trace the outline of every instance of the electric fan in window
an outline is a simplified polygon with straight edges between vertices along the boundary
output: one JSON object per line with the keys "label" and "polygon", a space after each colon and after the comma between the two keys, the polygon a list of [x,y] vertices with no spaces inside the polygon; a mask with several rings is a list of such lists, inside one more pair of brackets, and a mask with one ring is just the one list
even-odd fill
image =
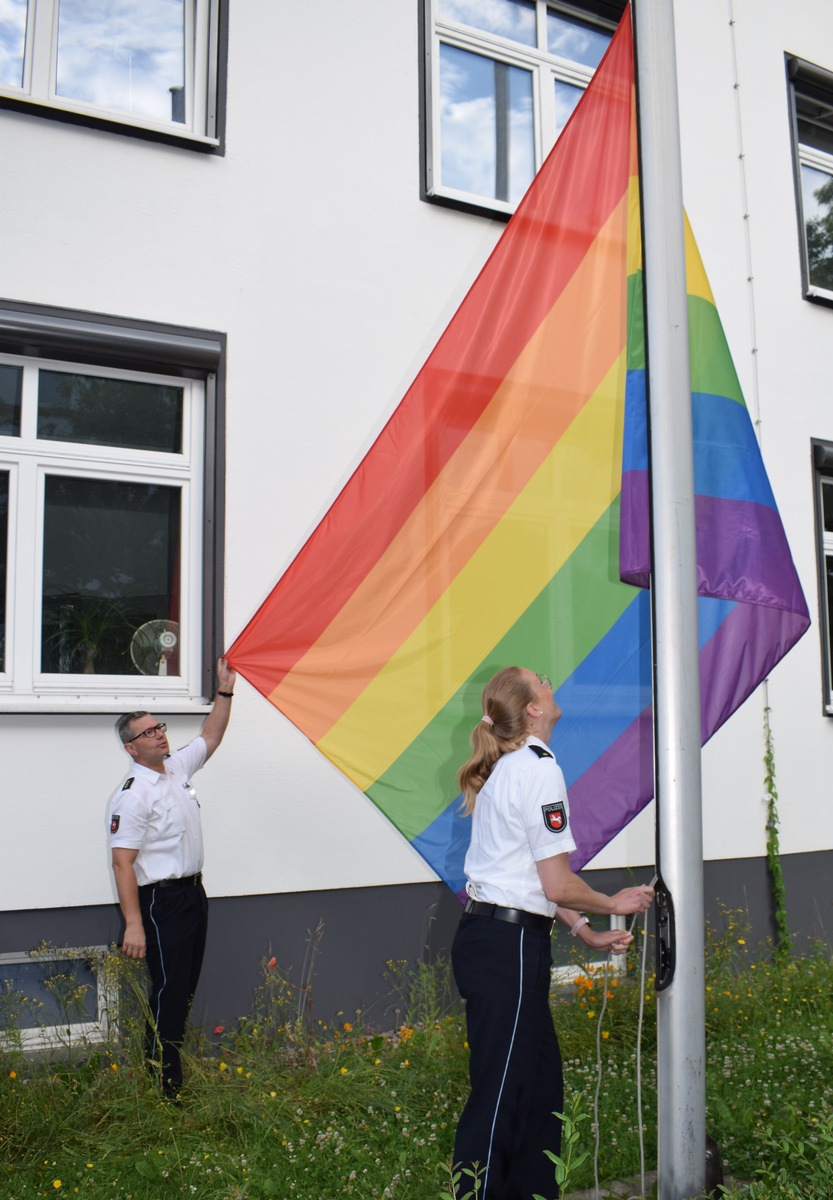
{"label": "electric fan in window", "polygon": [[178,644],[178,635],[179,627],[177,623],[166,619],[154,619],[145,623],[136,630],[131,639],[130,646],[130,656],[135,667],[142,675],[167,675],[168,658],[174,653]]}

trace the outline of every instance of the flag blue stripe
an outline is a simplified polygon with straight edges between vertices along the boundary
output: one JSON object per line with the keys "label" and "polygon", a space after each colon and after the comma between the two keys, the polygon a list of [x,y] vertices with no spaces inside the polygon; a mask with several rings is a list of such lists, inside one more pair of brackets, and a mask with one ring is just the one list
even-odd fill
{"label": "flag blue stripe", "polygon": [[[753,502],[775,509],[776,505],[763,463],[752,423],[746,409],[735,400],[707,393],[693,393],[695,493],[722,499]],[[632,470],[646,471],[648,467],[648,454],[644,391],[644,372],[629,372],[627,385],[629,409],[623,453],[623,473]]]}

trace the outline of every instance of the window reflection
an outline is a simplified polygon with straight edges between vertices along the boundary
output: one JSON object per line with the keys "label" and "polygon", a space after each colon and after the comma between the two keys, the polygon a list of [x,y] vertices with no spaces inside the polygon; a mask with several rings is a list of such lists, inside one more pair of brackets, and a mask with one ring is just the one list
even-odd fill
{"label": "window reflection", "polygon": [[4,0],[0,7],[0,86],[22,87],[23,83],[25,40],[28,4],[26,0]]}
{"label": "window reflection", "polygon": [[549,52],[560,57],[595,69],[601,60],[613,35],[593,25],[564,15],[549,9],[547,13],[547,39]]}
{"label": "window reflection", "polygon": [[583,94],[583,88],[558,80],[554,80],[555,94],[556,136],[560,134]]}
{"label": "window reflection", "polygon": [[42,671],[60,673],[115,674],[163,673],[180,674],[176,644],[165,662],[165,671],[138,669],[131,654],[131,643],[138,630],[152,620],[175,630],[179,619],[180,490],[176,487],[49,475],[45,481],[42,618]]}
{"label": "window reflection", "polygon": [[532,179],[535,170],[534,155],[531,72],[457,47],[440,44],[440,59],[442,170],[442,186],[514,203],[520,199]]}
{"label": "window reflection", "polygon": [[22,383],[22,368],[4,364],[0,364],[0,435],[16,437],[20,435],[20,426]]}
{"label": "window reflection", "polygon": [[5,993],[15,995],[15,1003],[7,1006],[9,1015],[4,1014],[4,1023],[17,1030],[47,1030],[55,1026],[68,1034],[73,1025],[98,1021],[99,987],[93,964],[83,958],[48,956],[38,949],[27,961],[13,962],[3,961],[1,985]]}
{"label": "window reflection", "polygon": [[536,45],[536,19],[535,0],[440,0],[439,11],[442,19],[463,23],[483,31],[531,46]]}
{"label": "window reflection", "polygon": [[181,453],[183,393],[181,388],[142,382],[47,370],[39,371],[37,432],[39,437],[52,440]]}
{"label": "window reflection", "polygon": [[0,472],[0,672],[6,672],[5,654],[6,608],[7,579],[8,537],[9,477],[9,472]]}
{"label": "window reflection", "polygon": [[829,480],[822,478],[821,482],[821,486],[823,517],[823,528],[826,533],[833,533],[833,479]]}
{"label": "window reflection", "polygon": [[182,123],[185,119],[182,102],[184,82],[184,0],[60,0],[58,21],[57,94],[63,97],[160,121]]}
{"label": "window reflection", "polygon": [[802,163],[801,170],[802,194],[809,281],[811,285],[833,291],[833,175]]}

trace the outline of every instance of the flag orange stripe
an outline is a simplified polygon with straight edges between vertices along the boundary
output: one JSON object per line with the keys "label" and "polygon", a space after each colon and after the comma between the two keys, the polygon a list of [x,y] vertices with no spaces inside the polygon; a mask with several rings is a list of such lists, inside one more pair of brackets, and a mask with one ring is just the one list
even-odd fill
{"label": "flag orange stripe", "polygon": [[[597,388],[624,346],[626,296],[623,288],[627,197],[623,195],[575,274],[507,374],[488,407],[402,527],[399,534],[313,646],[268,697],[292,719],[293,695],[303,698],[305,733],[316,743],[352,703],[419,624],[522,491]],[[315,687],[315,705],[304,693]],[[422,560],[414,549],[428,545]]]}

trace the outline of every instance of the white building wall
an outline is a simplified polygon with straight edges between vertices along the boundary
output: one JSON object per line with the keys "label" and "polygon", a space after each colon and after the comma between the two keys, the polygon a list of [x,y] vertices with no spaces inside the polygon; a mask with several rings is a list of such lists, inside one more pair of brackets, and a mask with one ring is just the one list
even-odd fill
{"label": "white building wall", "polygon": [[[225,626],[229,645],[313,530],[399,400],[503,230],[501,223],[426,204],[419,199],[418,5],[411,1],[365,0],[363,5],[231,5],[226,155],[218,158],[4,111],[0,113],[2,268],[0,291],[5,298],[223,331],[228,335]],[[833,68],[833,7],[825,0],[786,5],[779,0],[677,0],[685,199],[753,416],[759,417],[764,456],[815,623],[818,608],[809,438],[833,438],[828,362],[833,312],[802,301],[784,64],[785,50]],[[200,778],[209,892],[223,896],[417,882],[435,878],[409,846],[276,710],[240,680],[226,743]],[[0,877],[0,910],[99,904],[113,899],[104,816],[108,798],[128,766],[113,732],[114,714],[8,714],[0,717],[5,861]],[[821,712],[818,625],[814,626],[768,683],[781,804],[781,844],[787,853],[833,848],[833,814],[820,785],[831,751],[833,725]],[[764,853],[762,688],[711,742],[704,755],[704,827],[707,858],[749,857]],[[648,809],[593,864],[608,867],[653,861],[653,814]],[[174,744],[196,733],[202,714],[171,716]],[[754,280],[748,283],[747,226]]]}

